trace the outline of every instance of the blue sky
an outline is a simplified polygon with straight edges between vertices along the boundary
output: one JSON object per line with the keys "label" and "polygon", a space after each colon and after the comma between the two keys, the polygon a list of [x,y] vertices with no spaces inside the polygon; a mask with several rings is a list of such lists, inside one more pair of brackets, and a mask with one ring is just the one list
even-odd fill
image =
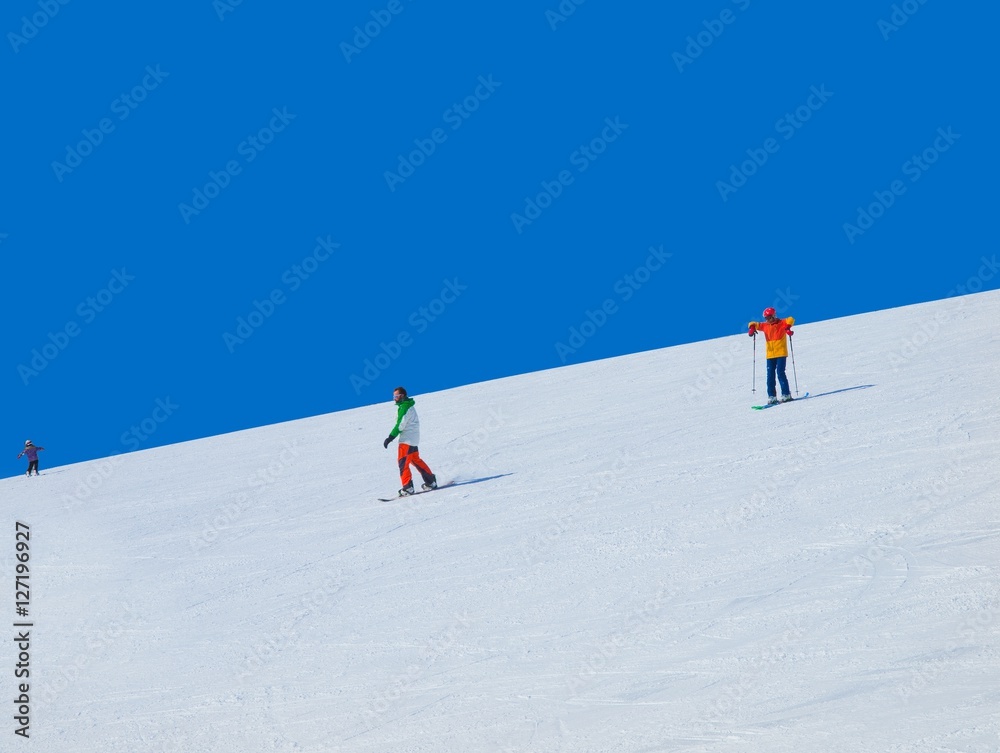
{"label": "blue sky", "polygon": [[[997,164],[994,92],[996,8],[957,9],[935,0],[866,6],[769,4],[747,0],[621,6],[596,0],[443,7],[418,0],[343,2],[320,8],[209,0],[148,7],[17,0],[2,13],[4,200],[0,216],[6,332],[2,378],[10,474],[22,469],[14,456],[27,437],[47,447],[43,468],[383,401],[398,383],[420,392],[736,333],[769,304],[805,323],[998,287],[993,220]],[[378,453],[387,426],[377,426],[366,439]]]}

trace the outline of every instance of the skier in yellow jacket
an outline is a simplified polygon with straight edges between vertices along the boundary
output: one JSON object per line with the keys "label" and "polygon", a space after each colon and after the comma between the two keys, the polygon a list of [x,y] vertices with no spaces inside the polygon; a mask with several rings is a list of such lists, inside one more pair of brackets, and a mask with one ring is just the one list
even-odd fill
{"label": "skier in yellow jacket", "polygon": [[763,332],[766,342],[768,404],[777,403],[776,378],[781,388],[781,403],[792,400],[785,369],[788,352],[786,336],[793,336],[791,327],[794,323],[794,318],[777,319],[775,308],[769,307],[763,311],[764,322],[749,322],[748,327],[748,335],[754,337],[758,331]]}

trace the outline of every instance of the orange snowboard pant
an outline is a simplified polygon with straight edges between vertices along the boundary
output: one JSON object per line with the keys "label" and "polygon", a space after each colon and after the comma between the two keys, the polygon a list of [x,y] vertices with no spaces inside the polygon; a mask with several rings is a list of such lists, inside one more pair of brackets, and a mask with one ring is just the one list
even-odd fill
{"label": "orange snowboard pant", "polygon": [[433,475],[431,470],[423,460],[419,457],[418,447],[400,443],[398,446],[398,458],[399,470],[402,484],[404,487],[412,484],[412,477],[410,465],[413,465],[420,473],[424,481],[428,482]]}

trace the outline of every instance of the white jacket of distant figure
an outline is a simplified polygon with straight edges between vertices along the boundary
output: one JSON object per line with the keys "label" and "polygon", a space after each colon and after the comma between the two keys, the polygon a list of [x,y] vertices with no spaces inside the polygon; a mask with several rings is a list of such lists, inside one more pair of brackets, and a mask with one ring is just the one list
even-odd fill
{"label": "white jacket of distant figure", "polygon": [[420,431],[419,420],[412,398],[408,398],[399,406],[406,409],[399,417],[397,423],[399,443],[414,446],[419,446]]}

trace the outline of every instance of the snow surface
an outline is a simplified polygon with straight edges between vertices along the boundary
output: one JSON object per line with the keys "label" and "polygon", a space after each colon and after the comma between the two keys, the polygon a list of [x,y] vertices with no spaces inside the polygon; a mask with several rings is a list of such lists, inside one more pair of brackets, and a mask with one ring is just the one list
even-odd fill
{"label": "snow surface", "polygon": [[[1000,751],[1000,398],[997,391],[1000,293],[993,292],[795,327],[796,379],[810,399],[760,412],[748,408],[764,399],[762,349],[757,350],[757,394],[751,394],[752,343],[742,335],[415,396],[423,430],[421,452],[440,478],[458,485],[406,501],[376,502],[398,488],[394,450],[380,444],[395,419],[388,382],[379,405],[58,468],[45,468],[41,477],[0,480],[7,639],[0,641],[0,695],[7,700],[0,749],[82,753],[314,751],[670,751],[723,753]],[[15,520],[31,525],[30,742],[15,734]]]}

